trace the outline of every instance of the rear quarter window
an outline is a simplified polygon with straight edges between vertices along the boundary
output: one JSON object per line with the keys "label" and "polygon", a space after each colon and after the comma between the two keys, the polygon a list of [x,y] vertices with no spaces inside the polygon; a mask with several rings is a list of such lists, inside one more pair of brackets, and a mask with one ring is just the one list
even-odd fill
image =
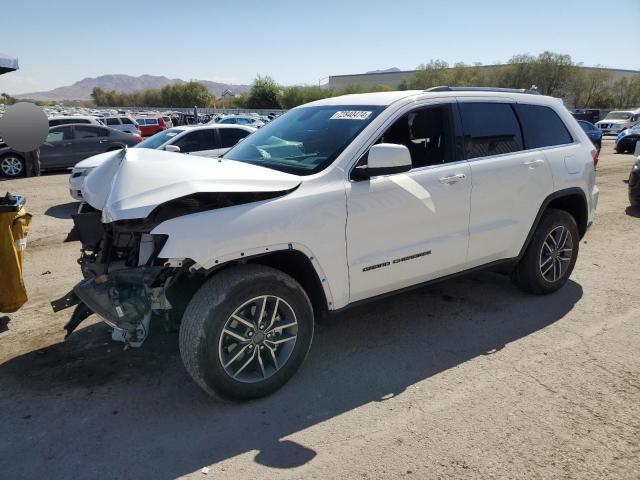
{"label": "rear quarter window", "polygon": [[554,146],[573,143],[573,139],[565,124],[554,110],[549,107],[538,105],[516,104],[515,109],[522,126],[524,137],[525,148],[530,149]]}

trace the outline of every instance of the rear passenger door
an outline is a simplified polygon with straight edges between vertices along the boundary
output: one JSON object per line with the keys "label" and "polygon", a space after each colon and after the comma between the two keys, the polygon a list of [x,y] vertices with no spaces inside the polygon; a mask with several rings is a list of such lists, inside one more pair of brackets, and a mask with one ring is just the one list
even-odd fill
{"label": "rear passenger door", "polygon": [[466,155],[471,167],[472,189],[470,208],[468,268],[517,256],[526,238],[543,201],[553,190],[553,180],[550,167],[543,151],[539,149],[526,150],[521,126],[515,111],[515,103],[507,101],[503,102],[460,98],[459,104],[465,139]]}
{"label": "rear passenger door", "polygon": [[73,145],[74,157],[64,166],[71,166],[80,161],[96,154],[106,151],[109,142],[108,131],[106,128],[92,125],[74,125],[74,136]]}

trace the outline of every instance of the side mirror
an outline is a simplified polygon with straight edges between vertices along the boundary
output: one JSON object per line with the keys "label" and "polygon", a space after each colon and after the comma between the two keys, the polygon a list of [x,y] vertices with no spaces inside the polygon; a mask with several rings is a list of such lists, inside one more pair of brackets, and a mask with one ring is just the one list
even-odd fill
{"label": "side mirror", "polygon": [[164,150],[168,152],[172,152],[179,153],[181,150],[179,146],[173,145],[166,145],[164,148]]}
{"label": "side mirror", "polygon": [[380,143],[369,148],[367,165],[356,167],[353,172],[355,179],[364,179],[376,176],[400,173],[409,171],[413,167],[409,150],[405,145]]}

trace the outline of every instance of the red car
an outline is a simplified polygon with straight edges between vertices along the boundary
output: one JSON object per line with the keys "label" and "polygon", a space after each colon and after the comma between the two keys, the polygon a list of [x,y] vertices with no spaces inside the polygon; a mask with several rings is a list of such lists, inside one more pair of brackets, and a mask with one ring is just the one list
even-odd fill
{"label": "red car", "polygon": [[155,134],[159,132],[167,129],[166,121],[160,116],[150,116],[146,117],[142,117],[135,119],[143,136],[147,137]]}

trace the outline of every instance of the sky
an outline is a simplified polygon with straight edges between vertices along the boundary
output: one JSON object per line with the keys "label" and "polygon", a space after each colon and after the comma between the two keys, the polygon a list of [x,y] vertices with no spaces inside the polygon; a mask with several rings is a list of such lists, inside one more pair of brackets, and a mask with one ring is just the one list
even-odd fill
{"label": "sky", "polygon": [[600,0],[459,0],[454,2],[425,0],[347,0],[335,1],[243,0],[110,2],[33,0],[3,0],[0,4],[0,53],[20,58],[20,71],[0,76],[0,92],[16,94],[50,89],[104,74],[163,75],[171,78],[212,80],[233,83],[251,83],[257,74],[269,75],[282,85],[317,84],[329,75],[348,74],[395,67],[408,71],[432,59],[442,59],[448,62],[479,62],[486,64],[505,62],[516,53],[538,54],[547,50],[571,55],[573,60],[587,65],[640,70],[640,54],[637,48],[640,19],[640,0],[616,0],[614,8]]}

